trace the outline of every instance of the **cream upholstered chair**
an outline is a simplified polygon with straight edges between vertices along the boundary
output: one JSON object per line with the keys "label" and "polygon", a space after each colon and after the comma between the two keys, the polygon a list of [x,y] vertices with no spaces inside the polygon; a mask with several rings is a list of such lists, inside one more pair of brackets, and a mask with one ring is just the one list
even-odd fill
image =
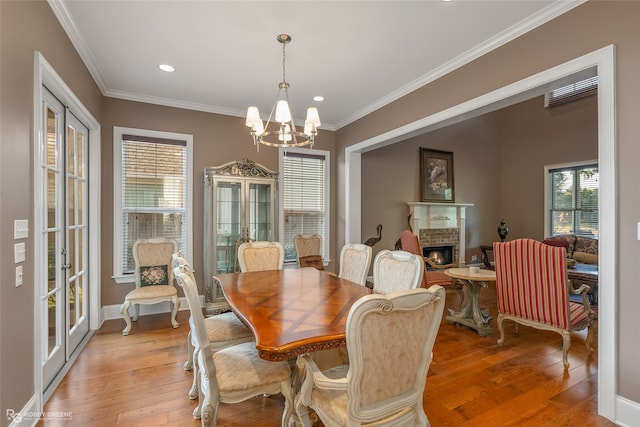
{"label": "cream upholstered chair", "polygon": [[296,252],[296,260],[299,267],[306,267],[308,266],[316,268],[320,270],[324,270],[324,266],[322,260],[322,237],[318,234],[302,234],[294,236],[293,241]]}
{"label": "cream upholstered chair", "polygon": [[425,263],[425,269],[423,275],[421,287],[427,288],[432,285],[436,284],[444,287],[447,292],[455,292],[459,297],[459,302],[462,303],[464,296],[464,288],[462,283],[446,275],[442,270],[449,268],[454,268],[458,265],[453,263],[442,265],[436,264],[429,258],[423,256],[422,249],[420,245],[418,237],[410,230],[405,230],[400,234],[401,249],[422,257],[425,262],[430,265],[432,269],[428,270]]}
{"label": "cream upholstered chair", "polygon": [[382,250],[376,256],[373,265],[373,290],[377,293],[387,294],[396,291],[417,288],[422,282],[424,270],[424,265],[422,257],[405,251],[398,251]]}
{"label": "cream upholstered chair", "polygon": [[241,272],[246,272],[272,270],[280,270],[283,268],[284,256],[284,251],[282,245],[278,242],[254,241],[241,243],[238,249],[238,259]]}
{"label": "cream upholstered chair", "polygon": [[[205,327],[210,343],[212,351],[216,351],[237,344],[253,340],[253,334],[240,320],[232,311],[227,312],[207,317],[204,320]],[[185,370],[193,370],[193,382],[188,394],[190,399],[196,399],[198,396],[198,365],[192,362],[197,359],[197,352],[198,346],[197,337],[194,331],[193,319],[190,315],[189,323],[190,327],[187,340],[187,360],[183,366]],[[190,263],[184,257],[180,252],[173,254],[172,258],[173,262],[173,269],[178,268],[182,272],[190,276],[193,282],[196,283],[194,273]]]}
{"label": "cream upholstered chair", "polygon": [[371,264],[372,254],[372,247],[359,243],[352,243],[344,245],[341,251],[340,260],[339,277],[359,284],[363,286],[366,284],[367,275]]}
{"label": "cream upholstered chair", "polygon": [[288,361],[279,362],[267,361],[260,358],[254,342],[248,342],[228,347],[214,352],[208,337],[195,283],[190,275],[176,268],[174,272],[178,284],[183,288],[190,310],[198,345],[197,356],[197,363],[199,367],[199,403],[194,412],[194,418],[201,418],[201,426],[215,426],[219,403],[237,403],[258,395],[282,393],[285,399],[282,421],[282,426],[287,426],[293,410],[291,382],[291,370]]}
{"label": "cream upholstered chair", "polygon": [[428,426],[429,422],[423,408],[423,396],[434,343],[444,310],[445,292],[442,287],[435,285],[428,289],[420,288],[401,291],[385,295],[373,294],[362,297],[351,308],[346,323],[346,341],[350,360],[349,364],[321,371],[314,362],[312,355],[299,356],[297,365],[305,371],[300,392],[296,399],[296,410],[304,426],[311,426],[306,407],[312,408],[326,426],[359,426],[363,425],[388,426]]}
{"label": "cream upholstered chair", "polygon": [[132,250],[135,266],[134,265],[135,288],[127,294],[120,310],[127,325],[121,334],[128,335],[131,329],[131,318],[129,312],[130,305],[134,305],[135,312],[133,320],[137,321],[139,314],[139,304],[156,304],[161,302],[168,301],[172,303],[171,323],[173,328],[177,328],[179,324],[176,320],[176,315],[179,309],[179,300],[174,283],[173,271],[171,267],[172,255],[178,248],[176,240],[159,237],[157,238],[137,240],[133,245]]}
{"label": "cream upholstered chair", "polygon": [[[591,345],[592,335],[591,325],[594,318],[594,313],[587,299],[587,294],[590,288],[585,283],[575,290],[568,279],[567,271],[566,248],[552,246],[530,239],[518,239],[510,242],[494,242],[493,247],[496,278],[496,290],[498,313],[497,325],[500,332],[499,345],[504,343],[504,320],[510,320],[520,324],[559,333],[562,337],[563,362],[566,370],[569,365],[567,356],[571,341],[570,332],[588,328],[586,343],[587,351],[590,356],[592,349]],[[569,293],[582,296],[582,304],[569,300]]]}

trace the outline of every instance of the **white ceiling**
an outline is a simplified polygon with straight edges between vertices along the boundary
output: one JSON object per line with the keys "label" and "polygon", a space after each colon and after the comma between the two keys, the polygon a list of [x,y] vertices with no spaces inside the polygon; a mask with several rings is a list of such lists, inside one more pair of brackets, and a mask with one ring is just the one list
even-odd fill
{"label": "white ceiling", "polygon": [[[289,94],[294,117],[303,119],[305,108],[314,104],[313,95],[323,95],[326,101],[317,103],[324,129],[335,130],[567,11],[583,2],[562,0],[346,1],[256,1],[81,0],[48,0],[51,6],[105,96],[244,117],[248,106],[255,104],[266,118],[273,104],[282,74],[282,47],[275,39],[279,33],[291,34],[292,42],[286,46],[286,79],[290,84]],[[160,63],[169,63],[177,69],[173,74],[158,70]]]}

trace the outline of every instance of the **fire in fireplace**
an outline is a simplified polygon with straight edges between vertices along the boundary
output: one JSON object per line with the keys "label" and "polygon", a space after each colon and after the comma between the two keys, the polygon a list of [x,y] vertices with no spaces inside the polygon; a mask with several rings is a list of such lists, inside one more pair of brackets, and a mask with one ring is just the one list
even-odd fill
{"label": "fire in fireplace", "polygon": [[[440,265],[448,264],[453,262],[453,245],[444,245],[442,246],[432,246],[423,248],[423,256],[427,257],[433,260],[435,264]],[[431,268],[427,263],[427,268],[431,270]]]}

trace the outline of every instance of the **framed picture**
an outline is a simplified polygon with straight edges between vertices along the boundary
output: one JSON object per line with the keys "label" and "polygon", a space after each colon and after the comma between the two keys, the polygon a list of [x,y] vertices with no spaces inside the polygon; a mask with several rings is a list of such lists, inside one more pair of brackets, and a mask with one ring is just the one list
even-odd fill
{"label": "framed picture", "polygon": [[451,152],[427,149],[420,147],[421,192],[421,198],[423,202],[454,202],[454,184],[453,153]]}

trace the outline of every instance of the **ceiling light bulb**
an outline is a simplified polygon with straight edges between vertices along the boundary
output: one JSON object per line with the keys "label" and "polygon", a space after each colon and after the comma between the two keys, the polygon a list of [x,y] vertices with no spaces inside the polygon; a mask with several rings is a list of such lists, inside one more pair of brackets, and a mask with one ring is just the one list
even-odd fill
{"label": "ceiling light bulb", "polygon": [[321,102],[325,100],[326,99],[322,96],[318,95],[319,96],[315,96],[314,95],[313,100],[317,102]]}
{"label": "ceiling light bulb", "polygon": [[162,64],[158,66],[162,71],[168,72],[170,73],[175,71],[175,68],[172,66],[168,64]]}

